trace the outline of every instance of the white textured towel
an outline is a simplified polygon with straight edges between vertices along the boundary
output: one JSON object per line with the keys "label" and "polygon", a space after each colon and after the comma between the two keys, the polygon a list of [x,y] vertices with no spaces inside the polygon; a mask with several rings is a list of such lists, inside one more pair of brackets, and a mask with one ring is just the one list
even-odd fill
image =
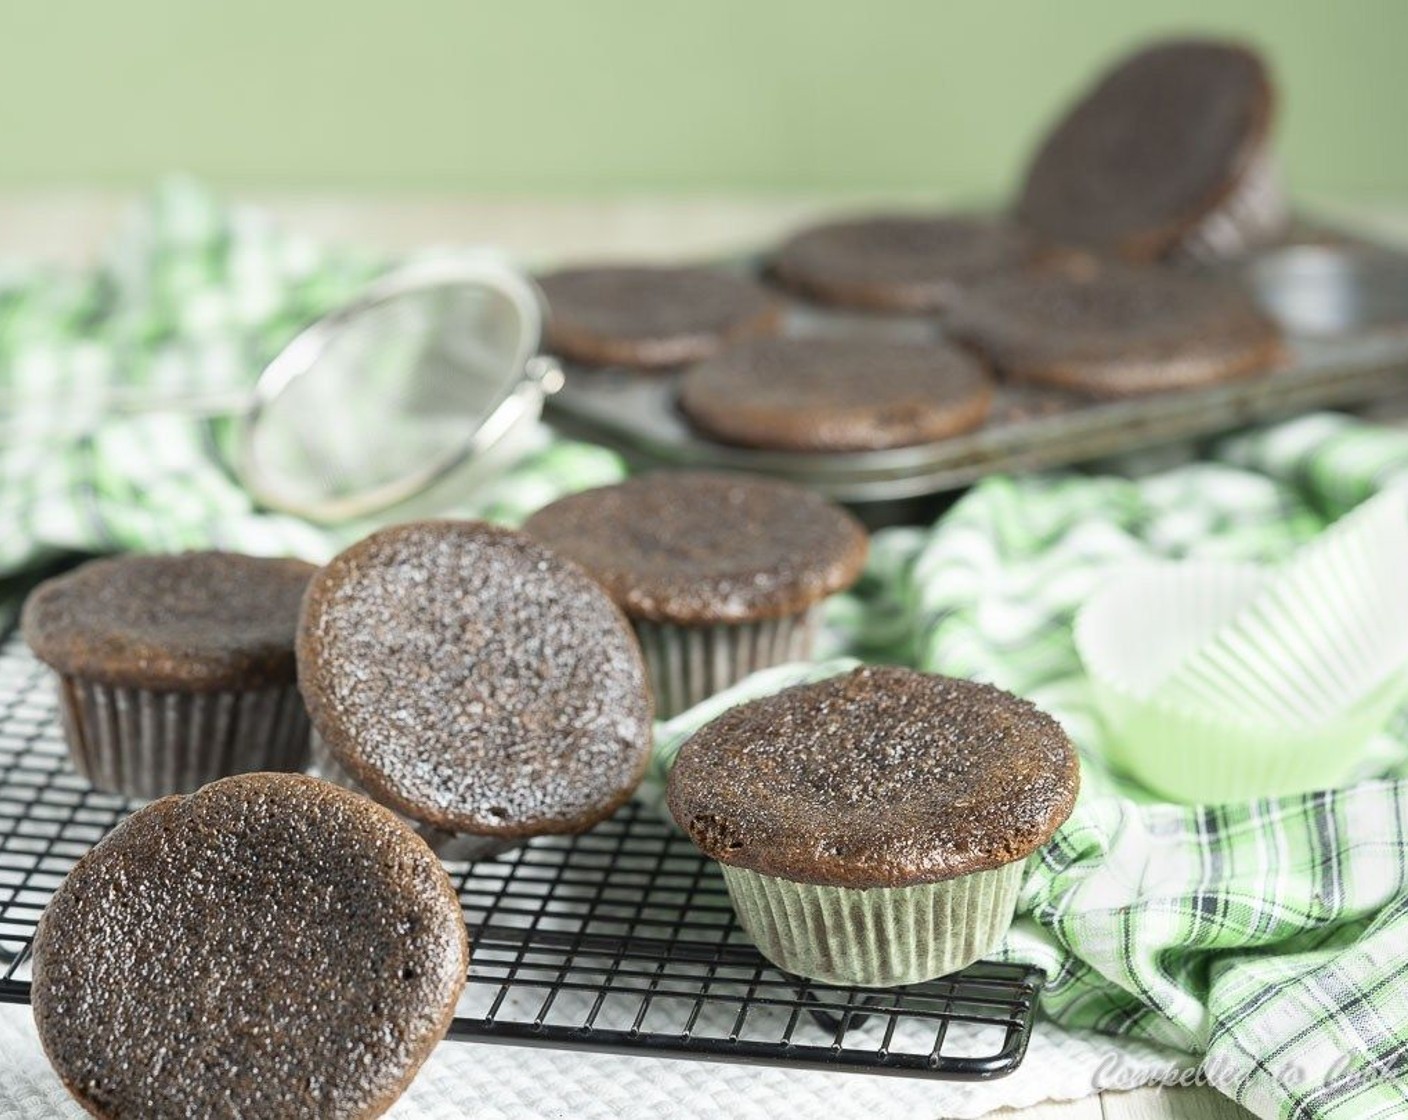
{"label": "white textured towel", "polygon": [[[976,1117],[1000,1107],[1025,1107],[1050,1099],[1072,1099],[1157,1076],[1189,1060],[1187,1056],[1084,1032],[1068,1032],[1043,1021],[1037,1025],[1025,1062],[1012,1076],[990,1083],[949,1083],[867,1075],[824,1073],[724,1064],[531,1049],[448,1041],[441,1044],[389,1116],[401,1120],[519,1120],[560,1117],[564,1120],[668,1120],[687,1117],[726,1117],[730,1120],[777,1120],[781,1117],[823,1115],[839,1120],[917,1120]],[[4,1007],[0,1013],[0,1120],[81,1120],[86,1114],[68,1095],[42,1055],[27,1007]]]}

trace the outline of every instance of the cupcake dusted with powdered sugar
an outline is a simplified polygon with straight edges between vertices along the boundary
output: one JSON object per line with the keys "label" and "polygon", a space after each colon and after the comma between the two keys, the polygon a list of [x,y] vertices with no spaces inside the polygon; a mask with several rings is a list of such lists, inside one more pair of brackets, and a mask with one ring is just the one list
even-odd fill
{"label": "cupcake dusted with powdered sugar", "polygon": [[641,656],[628,624],[606,594],[578,568],[522,534],[476,522],[430,521],[397,526],[375,534],[337,556],[311,581],[297,636],[299,677],[324,758],[334,773],[408,818],[443,853],[476,858],[536,835],[580,833],[608,816],[627,800],[642,776],[651,743],[651,703]]}

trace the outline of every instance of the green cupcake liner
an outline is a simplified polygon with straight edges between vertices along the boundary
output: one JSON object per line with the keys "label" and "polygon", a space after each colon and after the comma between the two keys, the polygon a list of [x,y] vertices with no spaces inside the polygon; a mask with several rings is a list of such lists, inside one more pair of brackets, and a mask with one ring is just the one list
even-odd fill
{"label": "green cupcake liner", "polygon": [[1254,697],[1263,682],[1270,697],[1281,673],[1288,681],[1307,671],[1287,643],[1264,638],[1238,663],[1231,662],[1218,687],[1233,688],[1240,668],[1249,670],[1238,693],[1246,698],[1243,710],[1222,702],[1210,692],[1170,689],[1164,683],[1242,617],[1247,603],[1255,603],[1271,576],[1258,566],[1190,561],[1138,565],[1112,577],[1078,614],[1073,634],[1106,732],[1105,752],[1109,761],[1164,798],[1187,803],[1212,803],[1291,794],[1343,785],[1360,767],[1371,742],[1408,696],[1408,676],[1401,667],[1385,676],[1365,668],[1362,676],[1381,682],[1365,695],[1346,687],[1332,717],[1289,721],[1273,716],[1268,702]]}
{"label": "green cupcake liner", "polygon": [[1294,732],[1229,725],[1195,710],[1134,700],[1104,682],[1094,682],[1095,699],[1110,738],[1107,754],[1111,761],[1137,778],[1146,788],[1168,799],[1189,804],[1212,804],[1338,788],[1348,783],[1362,766],[1373,737],[1383,729],[1405,698],[1404,682],[1396,678],[1352,711],[1324,728]]}
{"label": "green cupcake liner", "polygon": [[1355,509],[1275,569],[1268,570],[1244,602],[1153,691],[1154,698],[1215,715],[1293,729],[1318,726],[1340,719],[1408,667],[1408,586],[1403,570],[1408,561],[1408,489],[1393,486]]}
{"label": "green cupcake liner", "polygon": [[1025,861],[1018,861],[990,870],[912,887],[861,889],[804,884],[721,864],[739,922],[768,960],[784,971],[821,982],[860,987],[888,987],[922,982],[955,972],[989,954],[1012,923]]}

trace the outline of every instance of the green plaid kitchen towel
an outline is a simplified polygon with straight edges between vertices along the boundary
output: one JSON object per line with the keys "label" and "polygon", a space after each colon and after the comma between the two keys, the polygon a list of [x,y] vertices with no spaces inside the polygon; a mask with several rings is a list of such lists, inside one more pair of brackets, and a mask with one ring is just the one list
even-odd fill
{"label": "green plaid kitchen towel", "polygon": [[[1361,1118],[1408,1112],[1408,999],[1399,962],[1408,931],[1407,785],[1395,780],[1408,758],[1408,725],[1383,735],[1364,782],[1350,789],[1276,801],[1191,809],[1159,804],[1103,766],[1101,730],[1070,639],[1072,613],[1112,567],[1146,555],[1275,559],[1395,477],[1408,477],[1408,435],[1321,415],[1218,444],[1205,462],[1142,480],[1079,476],[988,480],[928,530],[892,530],[876,537],[873,562],[855,595],[835,603],[830,617],[840,651],[988,680],[1028,696],[1060,718],[1083,751],[1085,788],[1075,816],[1030,864],[1017,922],[1002,951],[1048,970],[1045,1011],[1064,1024],[1142,1038],[1206,1056],[1205,1076],[1261,1116]],[[329,531],[257,509],[220,464],[220,420],[127,413],[151,397],[236,401],[268,353],[309,317],[349,296],[382,268],[378,261],[324,252],[279,233],[256,215],[222,210],[189,183],[166,187],[91,278],[0,275],[0,577],[17,577],[61,553],[216,546],[322,558],[366,526]],[[462,511],[512,522],[559,493],[620,478],[621,464],[607,451],[548,439]],[[662,727],[652,789],[686,734],[726,704],[854,664],[841,659],[768,672]]]}

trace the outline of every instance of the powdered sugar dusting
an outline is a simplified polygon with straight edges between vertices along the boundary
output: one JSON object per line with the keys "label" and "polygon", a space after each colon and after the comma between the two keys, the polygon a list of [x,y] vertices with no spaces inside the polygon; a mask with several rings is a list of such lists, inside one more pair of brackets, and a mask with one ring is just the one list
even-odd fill
{"label": "powdered sugar dusting", "polygon": [[342,764],[375,795],[407,814],[450,831],[506,836],[581,830],[605,816],[628,797],[644,767],[650,744],[650,705],[640,653],[624,619],[599,587],[576,568],[520,534],[472,522],[411,523],[378,533],[343,553],[315,578],[305,605],[299,640],[300,683],[319,732]]}

